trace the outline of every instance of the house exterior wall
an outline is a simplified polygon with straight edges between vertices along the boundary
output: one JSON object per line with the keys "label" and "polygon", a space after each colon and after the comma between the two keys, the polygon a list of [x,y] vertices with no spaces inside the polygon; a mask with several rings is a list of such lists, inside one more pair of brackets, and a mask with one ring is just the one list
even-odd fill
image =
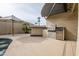
{"label": "house exterior wall", "polygon": [[78,29],[77,38],[77,42],[76,51],[76,55],[79,56],[79,3],[78,5]]}
{"label": "house exterior wall", "polygon": [[47,24],[46,25],[48,28],[48,30],[55,30],[56,25],[51,22],[52,21],[47,20]]}
{"label": "house exterior wall", "polygon": [[[7,22],[9,21],[6,22],[0,21],[0,35],[7,34],[11,34],[12,32],[12,22]],[[23,25],[23,23],[15,22],[14,25],[14,32],[15,34],[24,33],[23,29],[22,31]]]}
{"label": "house exterior wall", "polygon": [[[69,13],[64,13],[56,15],[50,16],[48,17],[47,22],[48,22],[48,21],[52,23],[53,24],[54,24],[59,27],[65,27],[65,39],[70,40],[76,40],[77,38],[77,28],[78,24],[77,26],[78,22],[77,24],[78,20],[78,19],[77,15],[78,17],[77,12],[72,13],[68,12]],[[48,23],[47,23],[47,24],[48,24]]]}

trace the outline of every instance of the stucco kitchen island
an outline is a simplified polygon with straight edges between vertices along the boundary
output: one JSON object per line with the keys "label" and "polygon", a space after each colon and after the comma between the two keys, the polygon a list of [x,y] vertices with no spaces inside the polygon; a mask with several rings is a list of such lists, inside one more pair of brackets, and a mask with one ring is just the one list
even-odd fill
{"label": "stucco kitchen island", "polygon": [[31,26],[31,36],[43,36],[47,35],[47,27],[45,26]]}

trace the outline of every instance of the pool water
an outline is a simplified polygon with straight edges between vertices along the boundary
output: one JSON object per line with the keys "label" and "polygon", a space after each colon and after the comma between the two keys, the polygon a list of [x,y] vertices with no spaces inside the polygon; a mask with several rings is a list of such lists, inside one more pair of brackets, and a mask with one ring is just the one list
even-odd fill
{"label": "pool water", "polygon": [[6,51],[6,50],[12,41],[11,39],[7,38],[0,38],[0,56],[3,56]]}

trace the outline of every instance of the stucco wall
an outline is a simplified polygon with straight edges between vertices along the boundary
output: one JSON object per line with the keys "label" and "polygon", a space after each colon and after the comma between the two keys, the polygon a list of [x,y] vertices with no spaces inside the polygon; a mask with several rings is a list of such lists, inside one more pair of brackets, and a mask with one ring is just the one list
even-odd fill
{"label": "stucco wall", "polygon": [[[12,32],[12,23],[10,22],[6,22],[0,21],[0,34],[11,34]],[[23,29],[22,31],[23,25],[23,23],[16,22],[15,24],[14,22],[14,33],[18,34],[19,33],[24,33]]]}
{"label": "stucco wall", "polygon": [[14,23],[14,33],[19,33],[17,34],[22,33],[24,33],[23,29],[22,31],[23,25],[23,23]]}
{"label": "stucco wall", "polygon": [[56,15],[55,15],[48,17],[47,21],[53,22],[51,23],[54,24],[58,26],[59,27],[65,27],[65,39],[70,40],[76,40],[77,38],[77,28],[78,24],[77,26],[78,22],[77,24],[78,20],[78,13],[76,12],[72,13],[68,12],[69,13],[64,13]]}
{"label": "stucco wall", "polygon": [[78,55],[79,57],[79,3],[78,6],[78,29],[77,38],[77,42],[76,51],[76,55]]}
{"label": "stucco wall", "polygon": [[11,33],[11,22],[4,22],[0,21],[0,34],[7,34]]}

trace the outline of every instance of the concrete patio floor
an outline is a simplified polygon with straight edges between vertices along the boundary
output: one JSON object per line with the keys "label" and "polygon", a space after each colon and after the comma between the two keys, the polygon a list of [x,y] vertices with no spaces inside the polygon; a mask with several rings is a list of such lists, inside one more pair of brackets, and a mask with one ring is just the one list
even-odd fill
{"label": "concrete patio floor", "polygon": [[7,52],[3,55],[8,56],[74,56],[75,55],[76,43],[75,41],[66,41],[56,40],[56,38],[54,37],[46,37],[48,38],[40,37],[32,37],[28,34],[18,34],[14,36],[9,35],[5,36],[7,35],[3,36],[0,36],[1,37],[7,37],[12,39],[13,41],[10,45],[6,51]]}

